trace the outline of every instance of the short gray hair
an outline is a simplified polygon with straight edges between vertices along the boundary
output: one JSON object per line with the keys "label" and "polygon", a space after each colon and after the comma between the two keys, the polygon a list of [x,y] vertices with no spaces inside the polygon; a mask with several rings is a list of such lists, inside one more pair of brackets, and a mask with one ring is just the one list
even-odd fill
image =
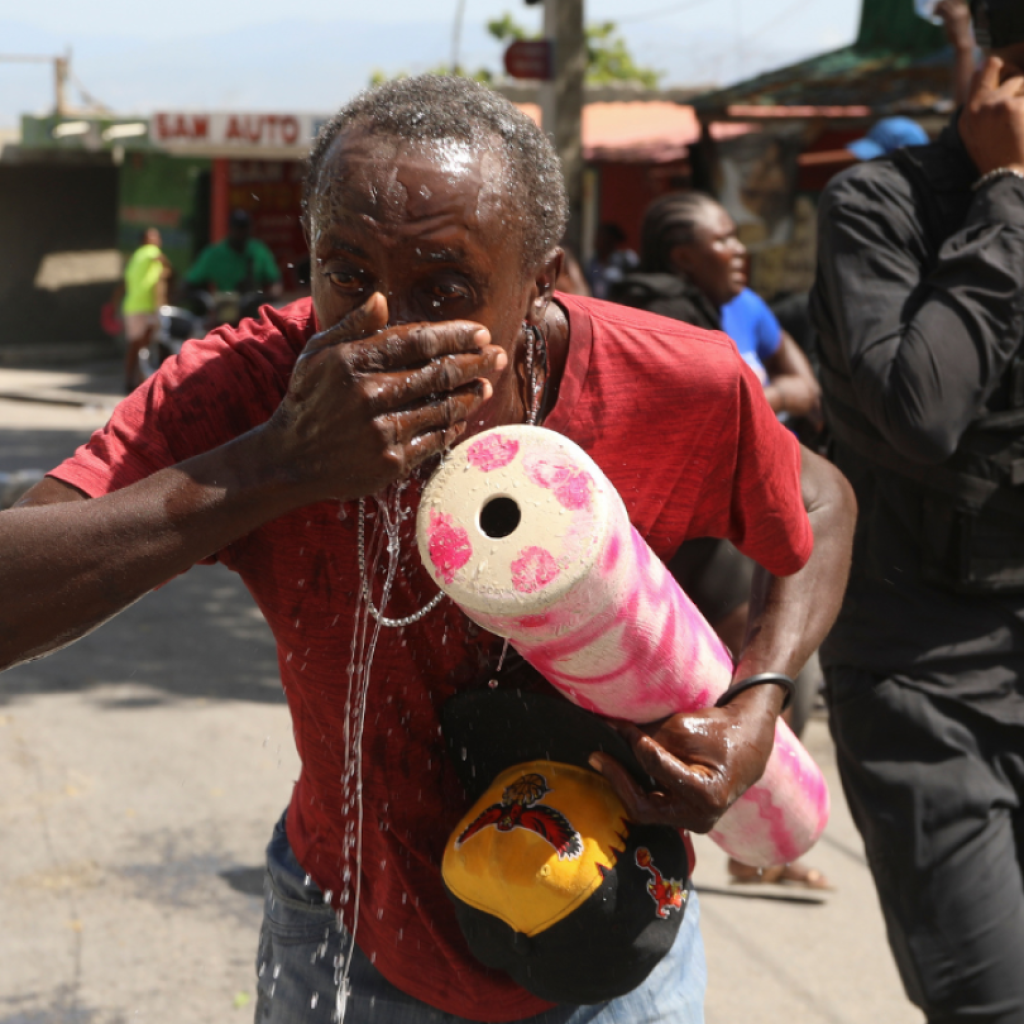
{"label": "short gray hair", "polygon": [[500,150],[512,179],[515,199],[523,213],[522,234],[526,267],[537,267],[561,240],[568,218],[568,206],[561,165],[549,140],[537,125],[511,102],[486,87],[468,79],[425,74],[418,77],[391,81],[357,96],[322,127],[310,153],[304,188],[303,217],[308,220],[309,206],[317,190],[324,159],[338,135],[354,126],[379,135],[410,142],[432,142],[455,140],[481,147],[491,139],[500,141]]}

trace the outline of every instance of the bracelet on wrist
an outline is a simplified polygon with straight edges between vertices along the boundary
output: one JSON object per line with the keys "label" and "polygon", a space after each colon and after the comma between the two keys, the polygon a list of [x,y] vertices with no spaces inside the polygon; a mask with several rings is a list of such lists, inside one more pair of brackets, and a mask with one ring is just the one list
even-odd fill
{"label": "bracelet on wrist", "polygon": [[1024,172],[1012,167],[1000,167],[989,171],[976,180],[971,186],[972,190],[976,192],[997,180],[1007,177],[1014,177],[1024,181]]}
{"label": "bracelet on wrist", "polygon": [[766,684],[775,684],[784,688],[785,694],[781,710],[786,710],[790,705],[795,694],[796,686],[794,679],[785,674],[772,672],[764,672],[732,683],[720,696],[715,703],[714,707],[723,707],[741,693],[755,686]]}

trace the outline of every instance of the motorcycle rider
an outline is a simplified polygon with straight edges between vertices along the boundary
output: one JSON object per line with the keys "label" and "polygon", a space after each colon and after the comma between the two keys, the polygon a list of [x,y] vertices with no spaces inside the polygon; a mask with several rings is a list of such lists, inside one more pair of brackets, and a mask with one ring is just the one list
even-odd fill
{"label": "motorcycle rider", "polygon": [[251,237],[251,218],[245,210],[237,209],[230,214],[228,234],[225,238],[204,248],[185,275],[185,285],[193,290],[207,290],[212,293],[234,292],[243,295],[255,292],[274,298],[282,294],[281,274],[271,251],[263,242]]}

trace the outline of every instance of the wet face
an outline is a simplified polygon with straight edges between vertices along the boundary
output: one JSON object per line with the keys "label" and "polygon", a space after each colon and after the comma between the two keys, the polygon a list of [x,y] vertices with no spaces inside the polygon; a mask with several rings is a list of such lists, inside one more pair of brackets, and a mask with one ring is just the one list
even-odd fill
{"label": "wet face", "polygon": [[313,302],[320,327],[334,325],[376,291],[386,297],[391,325],[424,321],[472,320],[489,328],[493,342],[509,351],[509,368],[492,380],[495,396],[483,406],[477,428],[518,420],[515,368],[524,319],[538,320],[551,290],[524,268],[520,218],[502,157],[491,147],[455,142],[409,143],[352,129],[340,135],[325,158],[316,193],[310,203],[308,231],[311,257]]}
{"label": "wet face", "polygon": [[709,203],[702,210],[696,225],[694,242],[674,247],[671,254],[674,266],[685,275],[719,308],[737,296],[746,285],[746,248],[738,237],[735,223],[724,208],[715,203]]}

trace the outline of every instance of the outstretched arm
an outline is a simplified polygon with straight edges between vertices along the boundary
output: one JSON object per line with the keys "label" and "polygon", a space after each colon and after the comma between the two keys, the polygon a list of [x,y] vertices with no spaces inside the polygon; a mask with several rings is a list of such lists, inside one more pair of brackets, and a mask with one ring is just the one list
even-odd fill
{"label": "outstretched arm", "polygon": [[376,492],[461,435],[467,419],[492,392],[484,377],[505,366],[507,357],[481,325],[467,321],[405,325],[377,333],[388,321],[384,297],[376,294],[336,326],[312,338],[296,364],[287,394],[274,415],[265,423],[222,446],[165,469],[109,495],[89,500],[74,488],[51,478],[38,485],[15,507],[0,514],[0,669],[49,653],[86,634],[160,584],[266,522],[293,509],[322,500],[346,500]]}

